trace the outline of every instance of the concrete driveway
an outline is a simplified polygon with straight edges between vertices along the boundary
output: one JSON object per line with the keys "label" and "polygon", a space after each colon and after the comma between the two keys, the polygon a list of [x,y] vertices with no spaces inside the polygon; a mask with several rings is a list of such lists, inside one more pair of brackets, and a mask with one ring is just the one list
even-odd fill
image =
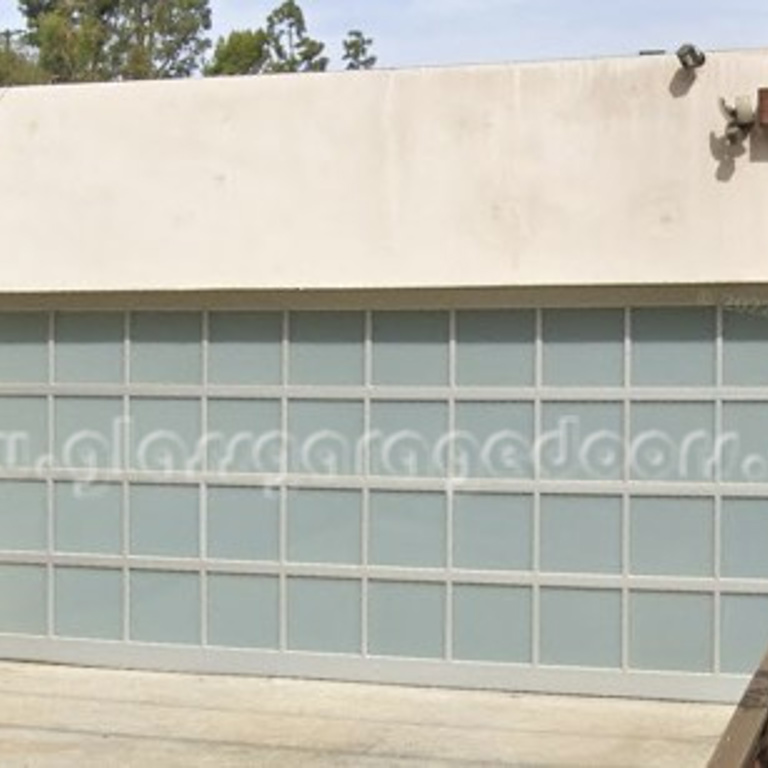
{"label": "concrete driveway", "polygon": [[281,766],[380,768],[427,766],[514,766],[536,768],[567,766],[630,768],[704,766],[731,713],[731,707],[427,689],[316,682],[113,671],[26,664],[0,663],[0,765],[4,768],[124,768],[168,768]]}

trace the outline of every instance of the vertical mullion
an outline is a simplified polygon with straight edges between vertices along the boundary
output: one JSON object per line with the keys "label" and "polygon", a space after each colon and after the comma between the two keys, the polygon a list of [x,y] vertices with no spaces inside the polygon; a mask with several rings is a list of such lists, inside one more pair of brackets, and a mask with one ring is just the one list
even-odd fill
{"label": "vertical mullion", "polygon": [[543,310],[539,307],[535,311],[535,350],[534,363],[535,367],[534,424],[534,475],[535,485],[533,498],[532,567],[532,614],[531,619],[532,663],[535,668],[540,662],[540,642],[541,638],[540,623],[541,616],[540,571],[540,523],[541,501],[540,485],[541,475],[541,439],[543,422],[541,392],[543,384]]}
{"label": "vertical mullion", "polygon": [[131,376],[131,311],[126,311],[123,315],[124,328],[123,341],[123,385],[125,389],[123,400],[122,464],[124,473],[121,485],[122,496],[121,513],[122,533],[121,542],[123,582],[123,639],[128,642],[131,637],[131,597],[130,582],[131,574],[129,566],[130,544],[130,488],[128,480],[129,469],[131,461],[131,404],[128,390],[130,386]]}
{"label": "vertical mullion", "polygon": [[713,467],[715,487],[714,510],[713,562],[714,584],[713,670],[716,675],[720,674],[722,606],[721,591],[722,587],[721,574],[721,536],[722,514],[722,476],[720,438],[723,432],[723,385],[724,381],[723,360],[723,309],[719,305],[716,310],[716,383],[714,451],[715,462]]}
{"label": "vertical mullion", "polygon": [[208,560],[207,533],[207,490],[206,473],[208,469],[208,404],[209,330],[209,311],[203,310],[201,320],[201,356],[202,378],[201,418],[202,430],[199,454],[202,465],[199,469],[200,477],[200,482],[197,486],[198,490],[199,538],[201,616],[201,642],[203,646],[208,646],[208,577],[207,564]]}
{"label": "vertical mullion", "polygon": [[49,311],[47,318],[47,377],[48,391],[46,402],[48,428],[47,441],[47,476],[45,481],[46,487],[46,528],[46,634],[49,638],[54,636],[55,610],[55,600],[54,569],[53,564],[55,531],[54,518],[54,495],[55,489],[51,470],[56,466],[55,449],[55,405],[54,401],[55,363],[55,311]]}
{"label": "vertical mullion", "polygon": [[632,473],[632,454],[629,449],[631,442],[631,393],[632,371],[632,351],[631,308],[627,306],[624,310],[624,338],[623,361],[624,372],[623,417],[623,478],[625,487],[622,493],[621,553],[622,571],[621,609],[621,667],[624,672],[629,671],[630,661],[630,592],[629,588],[630,566],[630,532],[631,528],[630,499],[628,487]]}
{"label": "vertical mullion", "polygon": [[445,636],[445,644],[446,658],[452,661],[453,655],[454,621],[453,610],[454,579],[453,566],[453,547],[454,483],[453,479],[455,456],[456,413],[456,354],[457,314],[455,309],[449,312],[449,393],[448,412],[449,418],[448,427],[449,439],[447,444],[446,469],[446,555],[447,577],[445,604],[446,617]]}
{"label": "vertical mullion", "polygon": [[282,315],[281,374],[283,390],[281,396],[281,423],[282,443],[281,468],[282,482],[279,491],[279,633],[279,648],[282,652],[288,649],[287,625],[287,612],[288,606],[287,583],[287,481],[289,470],[289,453],[291,449],[288,432],[288,402],[287,391],[290,373],[289,367],[290,317],[289,311],[285,310]]}
{"label": "vertical mullion", "polygon": [[363,657],[368,657],[368,616],[369,580],[368,576],[369,562],[370,500],[370,473],[371,469],[370,454],[371,412],[371,399],[370,395],[373,382],[373,341],[373,316],[371,311],[366,311],[364,315],[364,388],[365,386],[363,436],[360,455],[362,462],[361,470],[363,475],[364,486],[362,491],[361,550],[362,573],[361,588],[361,652]]}

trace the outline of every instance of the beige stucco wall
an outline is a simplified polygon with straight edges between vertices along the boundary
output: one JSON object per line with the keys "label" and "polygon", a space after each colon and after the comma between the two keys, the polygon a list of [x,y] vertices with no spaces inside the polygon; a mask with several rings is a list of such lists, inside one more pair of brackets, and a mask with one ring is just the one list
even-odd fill
{"label": "beige stucco wall", "polygon": [[0,292],[356,288],[721,283],[768,282],[768,133],[757,136],[733,165],[714,157],[711,136],[725,127],[716,100],[768,87],[768,52],[714,54],[685,95],[678,86],[674,56],[498,66],[0,90]]}

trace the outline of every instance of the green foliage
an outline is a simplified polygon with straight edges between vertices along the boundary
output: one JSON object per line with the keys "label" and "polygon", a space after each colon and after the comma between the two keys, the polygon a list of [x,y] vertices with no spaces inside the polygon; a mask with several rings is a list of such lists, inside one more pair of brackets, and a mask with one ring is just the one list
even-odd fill
{"label": "green foliage", "polygon": [[55,0],[19,0],[18,4],[19,10],[26,20],[28,28],[33,36],[38,30],[41,17],[47,14],[60,10],[62,4]]}
{"label": "green foliage", "polygon": [[[264,29],[236,31],[218,41],[211,64],[205,70],[205,75],[237,75],[326,71],[331,60],[325,55],[326,45],[310,37],[303,12],[295,0],[286,0],[268,15]],[[347,69],[370,69],[376,64],[376,57],[370,54],[373,41],[358,30],[352,30],[344,42],[344,60]]]}
{"label": "green foliage", "polygon": [[[26,20],[25,50],[7,43],[0,53],[0,82],[78,82],[188,77],[203,68],[206,53],[211,44],[207,34],[211,28],[210,0],[18,0],[19,8]],[[206,75],[253,74],[326,71],[330,63],[325,44],[309,35],[304,14],[296,0],[285,0],[268,15],[264,28],[234,31],[217,42],[212,60],[203,70]],[[369,69],[375,65],[376,57],[371,54],[372,39],[353,29],[344,42],[343,61],[348,69]]]}
{"label": "green foliage", "polygon": [[205,33],[212,27],[209,0],[20,0],[20,9],[27,19],[29,42],[38,49],[40,64],[56,82],[66,82],[186,77],[198,70],[210,43]]}
{"label": "green foliage", "polygon": [[365,37],[363,33],[359,30],[351,30],[348,34],[347,38],[343,41],[344,53],[342,59],[346,64],[346,70],[365,70],[372,69],[375,65],[377,61],[377,57],[371,54],[371,48],[373,44],[373,39]]}
{"label": "green foliage", "polygon": [[326,71],[330,60],[323,55],[325,44],[309,37],[303,12],[294,0],[286,0],[268,15],[266,28],[268,60],[263,71],[273,73]]}
{"label": "green foliage", "polygon": [[233,31],[225,38],[220,38],[216,45],[212,62],[205,69],[205,74],[209,76],[230,75],[248,75],[262,73],[268,61],[267,34],[263,29],[247,30]]}
{"label": "green foliage", "polygon": [[12,85],[30,85],[48,82],[48,77],[35,60],[31,52],[18,42],[18,35],[9,30],[0,31],[0,87]]}
{"label": "green foliage", "polygon": [[88,0],[73,0],[54,9],[40,13],[35,20],[35,26],[30,36],[37,46],[40,66],[49,73],[53,82],[83,82],[110,79],[110,40],[108,28]]}
{"label": "green foliage", "polygon": [[211,29],[211,14],[209,0],[119,0],[118,21],[114,43],[117,65],[114,75],[122,79],[147,79],[188,77],[201,68],[205,53],[210,46],[210,41],[205,34]]}

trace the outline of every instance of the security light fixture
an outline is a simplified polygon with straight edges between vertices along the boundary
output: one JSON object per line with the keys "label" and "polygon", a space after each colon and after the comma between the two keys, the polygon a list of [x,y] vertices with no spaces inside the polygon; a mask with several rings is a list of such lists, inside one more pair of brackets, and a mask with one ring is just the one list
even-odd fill
{"label": "security light fixture", "polygon": [[694,45],[690,43],[686,43],[679,48],[676,53],[682,67],[686,70],[695,70],[703,67],[706,62],[706,54]]}
{"label": "security light fixture", "polygon": [[739,144],[745,140],[754,127],[757,117],[756,110],[752,98],[748,96],[737,96],[733,105],[728,104],[722,97],[720,101],[720,108],[727,121],[725,136],[729,143],[733,145]]}

